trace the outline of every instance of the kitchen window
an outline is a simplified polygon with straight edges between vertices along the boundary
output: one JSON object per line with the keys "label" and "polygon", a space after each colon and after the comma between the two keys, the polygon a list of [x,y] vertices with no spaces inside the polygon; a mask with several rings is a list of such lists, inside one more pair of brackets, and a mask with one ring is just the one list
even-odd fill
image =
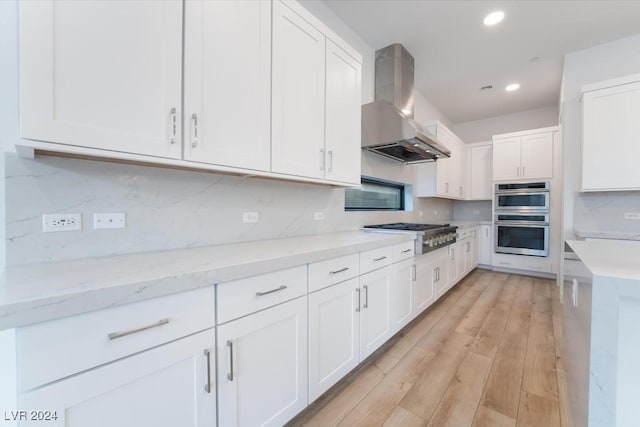
{"label": "kitchen window", "polygon": [[405,185],[400,183],[395,183],[366,177],[362,177],[360,188],[347,188],[345,192],[345,211],[398,211],[405,210]]}

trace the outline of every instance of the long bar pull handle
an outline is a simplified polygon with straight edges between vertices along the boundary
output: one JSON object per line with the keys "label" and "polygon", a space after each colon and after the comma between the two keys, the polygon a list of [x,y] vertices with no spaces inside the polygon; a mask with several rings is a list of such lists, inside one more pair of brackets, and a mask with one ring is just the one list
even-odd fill
{"label": "long bar pull handle", "polygon": [[234,359],[233,342],[229,339],[226,343],[229,348],[229,352],[230,368],[229,372],[227,375],[228,380],[230,381],[234,381]]}
{"label": "long bar pull handle", "polygon": [[108,337],[111,341],[122,337],[130,335],[150,329],[165,325],[169,323],[169,319],[165,318],[155,323],[134,329],[122,332],[118,332],[108,333]]}
{"label": "long bar pull handle", "polygon": [[417,275],[416,268],[416,264],[413,264],[412,267],[412,281],[416,281]]}
{"label": "long bar pull handle", "polygon": [[377,258],[373,259],[374,262],[380,261],[386,259],[387,257],[388,256],[384,256]]}
{"label": "long bar pull handle", "polygon": [[436,268],[437,274],[437,280],[439,283],[440,277],[440,267],[438,267]]}
{"label": "long bar pull handle", "polygon": [[207,393],[211,393],[211,371],[210,356],[210,352],[208,349],[204,349],[204,354],[206,358],[207,378],[207,382],[205,385],[205,392]]}
{"label": "long bar pull handle", "polygon": [[170,143],[174,145],[177,141],[177,112],[176,108],[172,108],[170,111],[171,119],[171,136]]}
{"label": "long bar pull handle", "polygon": [[448,193],[449,191],[449,183],[447,183],[449,182],[445,183],[445,192]]}
{"label": "long bar pull handle", "polygon": [[363,306],[364,309],[368,308],[368,286],[366,285],[364,285],[363,288],[365,291],[365,302]]}
{"label": "long bar pull handle", "polygon": [[328,166],[328,172],[332,172],[333,166],[333,150],[329,150],[328,153],[328,157],[329,161]]}
{"label": "long bar pull handle", "polygon": [[283,290],[287,288],[287,286],[283,285],[282,285],[277,288],[267,291],[262,292],[260,291],[256,292],[256,296],[262,296],[277,292]]}
{"label": "long bar pull handle", "polygon": [[330,273],[331,275],[336,274],[349,270],[349,267],[343,267],[343,268],[333,271],[329,271],[329,275]]}
{"label": "long bar pull handle", "polygon": [[519,178],[520,174],[520,166],[517,166],[517,175]]}
{"label": "long bar pull handle", "polygon": [[360,288],[356,288],[358,303],[358,305],[356,309],[356,312],[360,312],[361,310],[360,296],[361,294]]}
{"label": "long bar pull handle", "polygon": [[407,253],[412,251],[414,249],[407,249],[405,250],[404,250],[400,253]]}
{"label": "long bar pull handle", "polygon": [[522,177],[525,177],[526,175],[525,171],[525,167],[523,164],[522,169]]}
{"label": "long bar pull handle", "polygon": [[322,147],[320,150],[321,158],[321,163],[320,170],[324,171],[325,169],[325,151]]}
{"label": "long bar pull handle", "polygon": [[192,115],[193,127],[194,131],[192,143],[192,147],[195,148],[198,144],[198,117],[197,113],[193,113]]}

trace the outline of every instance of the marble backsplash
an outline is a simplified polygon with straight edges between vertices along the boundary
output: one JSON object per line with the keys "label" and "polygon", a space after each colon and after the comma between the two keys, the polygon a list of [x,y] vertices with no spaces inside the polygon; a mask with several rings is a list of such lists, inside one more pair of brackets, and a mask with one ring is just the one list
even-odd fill
{"label": "marble backsplash", "polygon": [[579,230],[620,233],[633,233],[640,234],[640,220],[631,220],[623,218],[626,212],[640,213],[640,192],[636,191],[622,191],[620,192],[610,192],[576,193],[574,199],[574,229]]}
{"label": "marble backsplash", "polygon": [[[356,229],[365,224],[402,221],[443,221],[451,218],[453,209],[450,201],[438,199],[419,199],[414,201],[413,212],[344,212],[344,189],[318,185],[123,164],[55,157],[38,157],[34,160],[21,159],[12,153],[5,153],[6,266],[10,265],[202,246],[247,241],[326,233]],[[44,213],[82,213],[82,231],[51,233],[42,233],[42,217]],[[126,229],[93,230],[93,213],[126,212]],[[242,212],[260,212],[260,221],[256,224],[243,224]],[[314,221],[314,212],[324,212],[325,220]]]}

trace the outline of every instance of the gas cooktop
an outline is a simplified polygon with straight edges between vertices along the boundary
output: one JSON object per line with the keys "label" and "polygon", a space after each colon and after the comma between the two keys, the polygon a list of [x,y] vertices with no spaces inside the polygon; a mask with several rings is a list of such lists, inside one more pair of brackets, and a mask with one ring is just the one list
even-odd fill
{"label": "gas cooktop", "polygon": [[423,231],[436,229],[445,228],[450,226],[450,224],[430,224],[408,223],[392,223],[388,224],[370,225],[365,225],[364,228],[381,229],[394,230],[417,231]]}

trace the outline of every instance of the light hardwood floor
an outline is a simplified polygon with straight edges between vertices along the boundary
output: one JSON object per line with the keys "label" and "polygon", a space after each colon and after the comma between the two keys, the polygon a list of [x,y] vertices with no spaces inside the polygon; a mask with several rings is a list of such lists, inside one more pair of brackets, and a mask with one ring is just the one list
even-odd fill
{"label": "light hardwood floor", "polygon": [[431,308],[394,338],[368,361],[318,400],[306,411],[291,422],[291,426],[413,426],[454,427],[475,426],[500,427],[504,426],[573,427],[570,416],[564,408],[565,389],[562,383],[564,373],[556,344],[561,333],[561,317],[554,281],[480,270],[476,269]]}

